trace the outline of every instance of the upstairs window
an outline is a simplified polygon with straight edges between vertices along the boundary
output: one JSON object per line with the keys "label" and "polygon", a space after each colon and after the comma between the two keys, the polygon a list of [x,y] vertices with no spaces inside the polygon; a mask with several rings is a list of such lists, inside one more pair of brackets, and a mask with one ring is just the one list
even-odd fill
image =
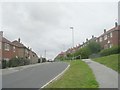
{"label": "upstairs window", "polygon": [[104,38],[104,40],[107,40],[107,35],[105,35]]}
{"label": "upstairs window", "polygon": [[112,31],[110,34],[110,37],[112,37]]}
{"label": "upstairs window", "polygon": [[15,52],[15,46],[13,46],[13,52]]}
{"label": "upstairs window", "polygon": [[100,37],[100,42],[102,42],[102,37]]}
{"label": "upstairs window", "polygon": [[5,50],[8,51],[10,50],[10,45],[6,43],[5,44]]}

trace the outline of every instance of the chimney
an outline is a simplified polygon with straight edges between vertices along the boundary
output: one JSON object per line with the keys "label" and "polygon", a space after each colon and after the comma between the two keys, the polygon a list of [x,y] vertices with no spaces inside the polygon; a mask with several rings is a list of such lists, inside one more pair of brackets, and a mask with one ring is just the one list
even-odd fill
{"label": "chimney", "polygon": [[92,35],[92,38],[94,38],[94,35]]}
{"label": "chimney", "polygon": [[106,33],[106,29],[104,29],[104,33]]}
{"label": "chimney", "polygon": [[116,21],[115,23],[115,27],[119,26],[118,25]]}
{"label": "chimney", "polygon": [[20,42],[20,38],[18,38],[18,42]]}
{"label": "chimney", "polygon": [[88,38],[87,37],[86,42],[88,42]]}

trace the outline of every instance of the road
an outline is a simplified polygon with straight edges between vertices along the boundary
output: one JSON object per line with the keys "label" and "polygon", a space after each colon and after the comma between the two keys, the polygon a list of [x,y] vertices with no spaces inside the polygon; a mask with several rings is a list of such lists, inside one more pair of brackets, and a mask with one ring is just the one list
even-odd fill
{"label": "road", "polygon": [[32,67],[26,68],[17,72],[7,74],[3,74],[2,77],[2,85],[3,83],[2,87],[5,88],[36,88],[36,89],[40,88],[48,82],[55,77],[65,69],[68,65],[67,63],[63,62],[51,62],[53,63],[48,63],[42,64]]}

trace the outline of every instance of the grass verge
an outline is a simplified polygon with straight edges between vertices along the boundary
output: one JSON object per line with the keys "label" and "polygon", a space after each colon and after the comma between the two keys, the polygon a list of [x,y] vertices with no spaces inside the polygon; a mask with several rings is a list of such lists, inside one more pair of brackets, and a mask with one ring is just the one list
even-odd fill
{"label": "grass verge", "polygon": [[[118,63],[119,58],[117,57],[120,57],[120,54],[113,54],[115,55],[111,55],[98,58],[93,59],[93,60],[102,64],[120,73],[120,68],[117,67],[120,66],[120,60]],[[119,64],[119,65],[118,66],[118,64]]]}
{"label": "grass verge", "polygon": [[63,76],[62,76],[57,80],[51,83],[47,86],[44,88],[98,88],[98,84],[92,71],[86,63],[80,60],[73,60],[75,61],[71,61],[70,64],[70,68],[65,72]]}

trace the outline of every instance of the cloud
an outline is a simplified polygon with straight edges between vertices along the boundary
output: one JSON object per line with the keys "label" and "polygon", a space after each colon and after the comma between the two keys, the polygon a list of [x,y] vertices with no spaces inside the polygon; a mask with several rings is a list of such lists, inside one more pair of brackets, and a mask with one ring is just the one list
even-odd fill
{"label": "cloud", "polygon": [[103,33],[104,28],[108,29],[113,27],[114,26],[114,22],[117,17],[117,2],[4,2],[6,3],[2,3],[2,25],[1,25],[4,32],[4,36],[10,40],[14,40],[20,37],[23,43],[28,46],[32,48],[39,56],[43,55],[44,57],[44,52],[46,49],[47,53],[47,57],[50,58],[54,58],[59,52],[67,49],[72,46],[72,32],[69,27],[72,26],[74,27],[75,40],[75,45],[83,42],[87,38],[91,38],[92,35],[98,36]]}

